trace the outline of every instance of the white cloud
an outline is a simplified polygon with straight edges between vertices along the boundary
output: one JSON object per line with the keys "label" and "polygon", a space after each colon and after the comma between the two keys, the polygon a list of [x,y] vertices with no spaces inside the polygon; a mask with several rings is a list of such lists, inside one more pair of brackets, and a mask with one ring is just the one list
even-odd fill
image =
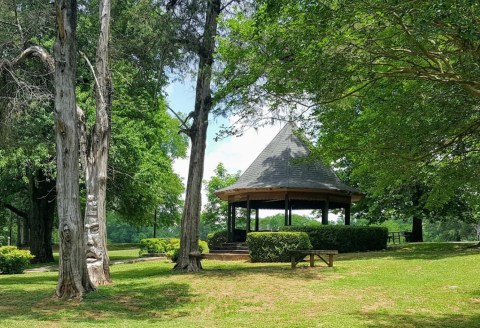
{"label": "white cloud", "polygon": [[[284,125],[276,125],[263,127],[258,129],[249,129],[240,137],[230,137],[216,143],[212,140],[208,140],[205,159],[204,172],[204,180],[208,180],[214,175],[214,171],[219,162],[223,163],[228,172],[234,173],[240,170],[243,173],[280,130]],[[189,158],[175,160],[174,165],[174,170],[183,180],[186,185],[188,174]],[[202,204],[206,204],[206,195],[202,189]]]}

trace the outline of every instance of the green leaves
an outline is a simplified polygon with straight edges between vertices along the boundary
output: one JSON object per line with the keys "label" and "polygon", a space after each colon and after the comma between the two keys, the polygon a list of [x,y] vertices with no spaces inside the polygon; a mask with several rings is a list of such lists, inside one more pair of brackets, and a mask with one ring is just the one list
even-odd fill
{"label": "green leaves", "polygon": [[216,231],[226,229],[227,214],[228,208],[228,203],[219,199],[215,194],[215,191],[226,187],[237,181],[240,176],[240,171],[235,174],[228,173],[223,163],[219,163],[215,170],[215,175],[208,181],[204,181],[205,186],[205,190],[207,193],[207,203],[201,217],[202,223],[208,225],[212,231]]}

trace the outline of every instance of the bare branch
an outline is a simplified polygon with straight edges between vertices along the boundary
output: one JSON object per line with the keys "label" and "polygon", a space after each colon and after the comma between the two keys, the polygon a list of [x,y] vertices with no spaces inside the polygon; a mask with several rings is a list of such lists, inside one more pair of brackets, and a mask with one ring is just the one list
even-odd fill
{"label": "bare branch", "polygon": [[[91,71],[95,81],[96,87],[99,90],[101,90],[99,82],[93,66],[88,58],[83,52],[79,51],[80,55],[84,58]],[[102,104],[103,103],[105,103],[102,92],[98,92],[100,96]]]}
{"label": "bare branch", "polygon": [[191,127],[188,126],[186,122],[191,116],[191,114],[190,114],[184,119],[181,118],[171,107],[167,105],[167,107],[175,116],[179,121],[181,123],[182,129],[179,131],[189,136],[190,135]]}
{"label": "bare branch", "polygon": [[31,57],[36,57],[40,59],[47,67],[49,69],[49,73],[53,73],[55,69],[53,57],[49,54],[47,50],[41,46],[35,45],[36,46],[31,46],[26,49],[9,64],[13,67],[20,65],[27,59]]}

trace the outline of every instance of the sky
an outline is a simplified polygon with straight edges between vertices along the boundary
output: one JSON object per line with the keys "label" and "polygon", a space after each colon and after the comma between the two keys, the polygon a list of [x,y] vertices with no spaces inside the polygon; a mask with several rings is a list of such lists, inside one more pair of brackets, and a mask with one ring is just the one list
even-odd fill
{"label": "sky", "polygon": [[[244,172],[248,167],[282,128],[284,124],[277,124],[256,129],[249,129],[240,137],[229,137],[216,142],[214,139],[218,131],[220,126],[226,122],[226,118],[220,118],[216,119],[212,117],[209,120],[205,161],[204,180],[208,180],[214,175],[214,171],[218,163],[222,162],[229,173]],[[166,91],[168,95],[167,99],[171,108],[177,112],[188,113],[193,110],[195,93],[192,81],[178,81],[169,85]],[[189,157],[175,160],[174,165],[174,170],[186,182],[188,174]],[[202,204],[206,203],[206,197],[203,192],[202,199]]]}
{"label": "sky", "polygon": [[[249,129],[240,137],[229,137],[216,142],[214,139],[221,125],[227,123],[227,119],[223,118],[214,119],[210,116],[207,134],[207,142],[203,180],[208,180],[214,175],[214,171],[218,163],[222,162],[229,173],[244,172],[248,167],[278,133],[285,123],[277,124],[256,129]],[[193,81],[178,81],[169,85],[166,90],[168,96],[167,99],[171,108],[177,112],[189,113],[193,110],[195,93]],[[185,183],[188,175],[189,157],[175,160],[173,167],[175,172],[178,173]],[[262,210],[259,214],[263,217],[279,213],[279,211]],[[296,211],[295,214],[304,215],[309,215],[311,211]],[[206,202],[206,194],[202,189],[202,207]]]}

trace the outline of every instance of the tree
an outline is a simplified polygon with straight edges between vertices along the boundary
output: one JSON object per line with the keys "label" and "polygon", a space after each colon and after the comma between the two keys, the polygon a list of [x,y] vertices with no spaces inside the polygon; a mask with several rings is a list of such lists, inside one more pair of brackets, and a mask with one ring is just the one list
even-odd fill
{"label": "tree", "polygon": [[[52,5],[25,0],[20,4],[16,1],[4,1],[0,6],[0,17],[3,32],[0,36],[0,49],[2,56],[0,63],[0,125],[1,145],[3,151],[0,155],[4,160],[4,164],[0,166],[0,206],[11,211],[21,219],[21,226],[27,227],[20,237],[35,255],[34,262],[53,262],[53,255],[51,247],[51,236],[54,218],[55,196],[54,158],[53,109],[52,94],[53,90],[52,75],[54,68],[53,59],[47,51],[42,47],[42,43],[52,44],[53,36]],[[44,140],[40,144],[37,140]]]}
{"label": "tree", "polygon": [[[194,111],[189,116],[192,120],[191,127],[184,126],[184,131],[189,137],[191,141],[189,172],[187,181],[185,202],[181,222],[181,237],[179,257],[174,269],[180,271],[195,272],[201,270],[201,265],[198,247],[199,229],[201,205],[201,193],[208,122],[208,117],[213,105],[212,101],[211,80],[214,59],[215,39],[217,32],[217,19],[221,9],[221,0],[208,0],[206,2],[205,17],[202,35],[196,48],[196,53],[199,59],[197,73],[196,93]],[[175,6],[176,1],[171,1],[167,6]]]}
{"label": "tree", "polygon": [[57,155],[57,195],[59,226],[59,275],[56,295],[60,298],[75,298],[82,299],[87,292],[93,290],[87,270],[84,240],[84,223],[81,216],[79,200],[79,139],[76,98],[75,93],[77,4],[75,0],[59,0],[55,2],[57,22],[57,39],[54,46],[55,68],[55,118]]}
{"label": "tree", "polygon": [[[80,137],[81,145],[85,175],[86,190],[87,196],[85,214],[85,234],[88,272],[93,286],[108,284],[111,282],[109,267],[109,259],[107,249],[106,212],[107,170],[110,138],[111,132],[111,117],[113,88],[110,67],[109,49],[111,6],[110,0],[100,0],[99,7],[100,30],[97,47],[95,76],[96,104],[96,112],[95,123],[89,135],[86,135],[86,129],[85,124],[82,129],[84,133]],[[84,119],[80,119],[84,124]]]}
{"label": "tree", "polygon": [[202,214],[202,223],[209,226],[211,230],[215,231],[219,230],[226,229],[228,206],[228,202],[220,200],[215,194],[216,191],[232,184],[237,181],[240,176],[240,172],[233,174],[228,173],[222,162],[218,163],[214,172],[216,174],[208,181],[204,181],[205,186],[205,190],[207,193],[207,203]]}
{"label": "tree", "polygon": [[[309,1],[263,1],[252,15],[240,13],[227,24],[230,32],[221,42],[219,58],[225,61],[220,93],[227,100],[221,112],[239,114],[248,125],[264,118],[277,117],[304,121],[304,129],[310,129],[313,140],[317,140],[318,150],[327,161],[341,164],[343,159],[352,162],[354,179],[363,176],[360,189],[379,196],[387,187],[391,190],[410,190],[409,186],[419,184],[428,186],[414,202],[425,205],[422,210],[437,211],[453,201],[458,192],[477,192],[480,184],[468,178],[479,174],[478,139],[479,120],[478,113],[478,57],[476,53],[480,44],[476,27],[479,15],[478,8],[467,1],[402,2],[392,1],[345,1],[333,2]],[[272,109],[273,113],[264,109],[265,105]]]}

